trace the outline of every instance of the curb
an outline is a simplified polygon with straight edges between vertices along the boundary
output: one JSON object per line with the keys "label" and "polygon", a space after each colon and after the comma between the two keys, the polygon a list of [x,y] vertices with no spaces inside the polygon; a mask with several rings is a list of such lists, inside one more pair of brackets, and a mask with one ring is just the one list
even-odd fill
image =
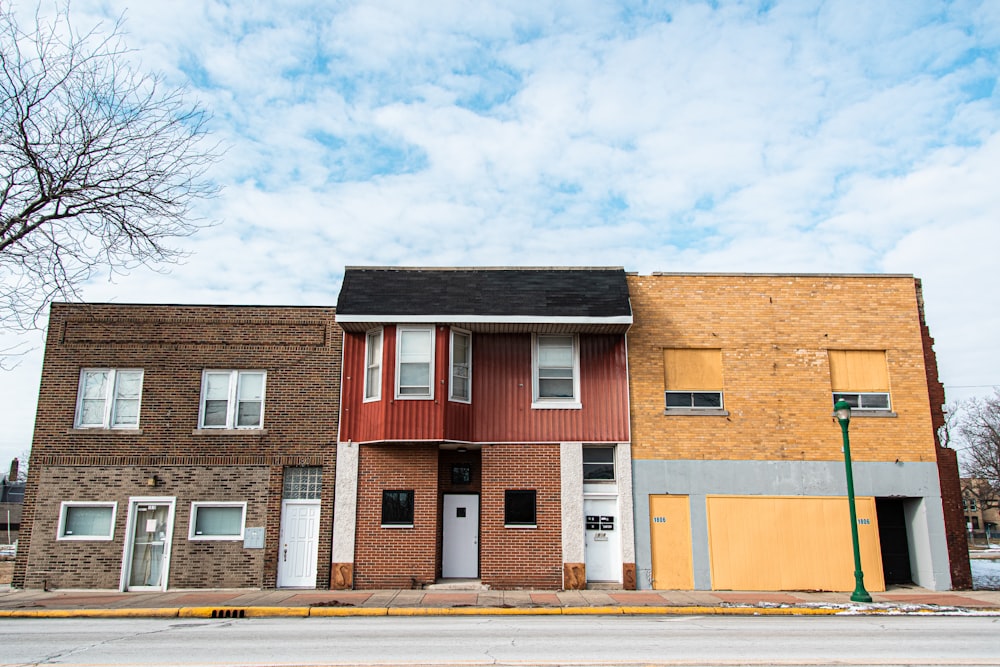
{"label": "curb", "polygon": [[972,612],[981,615],[1000,616],[1000,608],[957,608],[904,610],[900,608],[780,607],[659,606],[579,607],[299,607],[249,606],[241,607],[124,608],[118,609],[42,609],[0,610],[0,618],[196,618],[224,619],[292,617],[296,618],[319,617],[371,617],[382,616],[405,617],[466,616],[545,616],[560,615],[573,616],[590,615],[649,616],[706,615],[729,616],[823,616],[846,615],[921,615],[941,613]]}

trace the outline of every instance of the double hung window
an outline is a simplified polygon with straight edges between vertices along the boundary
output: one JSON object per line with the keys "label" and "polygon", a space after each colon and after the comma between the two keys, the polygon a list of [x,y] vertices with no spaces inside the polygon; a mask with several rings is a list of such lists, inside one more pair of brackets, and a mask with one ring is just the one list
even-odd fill
{"label": "double hung window", "polygon": [[397,330],[397,353],[396,398],[403,399],[426,399],[433,398],[434,374],[433,370],[434,354],[434,335],[435,331],[433,327],[408,327],[400,326]]}
{"label": "double hung window", "polygon": [[211,370],[203,373],[200,428],[239,429],[259,429],[263,427],[263,416],[266,376],[264,371]]}
{"label": "double hung window", "polygon": [[723,390],[721,349],[686,349],[664,349],[664,371],[665,405],[666,410],[723,410]]}
{"label": "double hung window", "polygon": [[137,429],[139,424],[139,413],[143,374],[142,369],[106,369],[83,369],[80,376],[75,424],[75,428]]}
{"label": "double hung window", "polygon": [[833,402],[846,401],[854,411],[861,413],[887,412],[891,410],[888,375],[885,350],[828,350],[829,356]]}
{"label": "double hung window", "polygon": [[548,335],[538,334],[533,336],[533,408],[580,408],[580,383],[578,337],[574,335]]}
{"label": "double hung window", "polygon": [[449,396],[450,400],[461,402],[471,402],[471,371],[472,351],[471,344],[472,338],[471,333],[454,329],[451,333],[451,372]]}
{"label": "double hung window", "polygon": [[382,344],[383,340],[383,329],[367,332],[366,339],[365,370],[364,401],[376,401],[381,399]]}

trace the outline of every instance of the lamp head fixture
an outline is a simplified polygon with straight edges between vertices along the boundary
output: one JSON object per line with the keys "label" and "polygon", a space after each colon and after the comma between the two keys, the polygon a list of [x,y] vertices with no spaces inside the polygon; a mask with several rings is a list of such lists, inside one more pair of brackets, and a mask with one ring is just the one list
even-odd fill
{"label": "lamp head fixture", "polygon": [[849,422],[851,417],[851,405],[846,401],[840,400],[835,403],[833,414],[840,422]]}

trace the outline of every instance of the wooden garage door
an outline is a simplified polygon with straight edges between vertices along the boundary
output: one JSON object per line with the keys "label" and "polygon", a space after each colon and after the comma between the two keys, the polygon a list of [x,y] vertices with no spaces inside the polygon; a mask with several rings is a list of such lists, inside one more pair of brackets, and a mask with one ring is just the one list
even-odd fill
{"label": "wooden garage door", "polygon": [[650,495],[650,525],[653,580],[652,585],[655,590],[693,590],[692,548],[689,501],[688,496],[665,495]]}
{"label": "wooden garage door", "polygon": [[[855,586],[853,554],[848,502],[846,497],[784,497],[708,496],[707,507],[712,580],[714,590],[810,590],[853,591]],[[859,538],[865,587],[870,591],[885,591],[879,547],[877,519],[874,497],[856,498]]]}

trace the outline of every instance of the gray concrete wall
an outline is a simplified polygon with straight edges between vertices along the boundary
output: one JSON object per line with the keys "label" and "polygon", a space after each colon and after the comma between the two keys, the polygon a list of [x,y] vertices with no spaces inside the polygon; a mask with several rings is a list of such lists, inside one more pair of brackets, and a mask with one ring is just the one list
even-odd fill
{"label": "gray concrete wall", "polygon": [[[845,470],[843,462],[754,461],[633,460],[633,475],[637,577],[639,588],[651,588],[652,574],[650,538],[649,496],[658,493],[690,496],[694,585],[696,590],[712,590],[705,495],[845,496],[847,492]],[[860,463],[854,462],[853,467],[856,496],[919,498],[920,503],[907,503],[908,536],[914,584],[934,590],[946,590],[951,586],[941,497],[936,463]]]}

